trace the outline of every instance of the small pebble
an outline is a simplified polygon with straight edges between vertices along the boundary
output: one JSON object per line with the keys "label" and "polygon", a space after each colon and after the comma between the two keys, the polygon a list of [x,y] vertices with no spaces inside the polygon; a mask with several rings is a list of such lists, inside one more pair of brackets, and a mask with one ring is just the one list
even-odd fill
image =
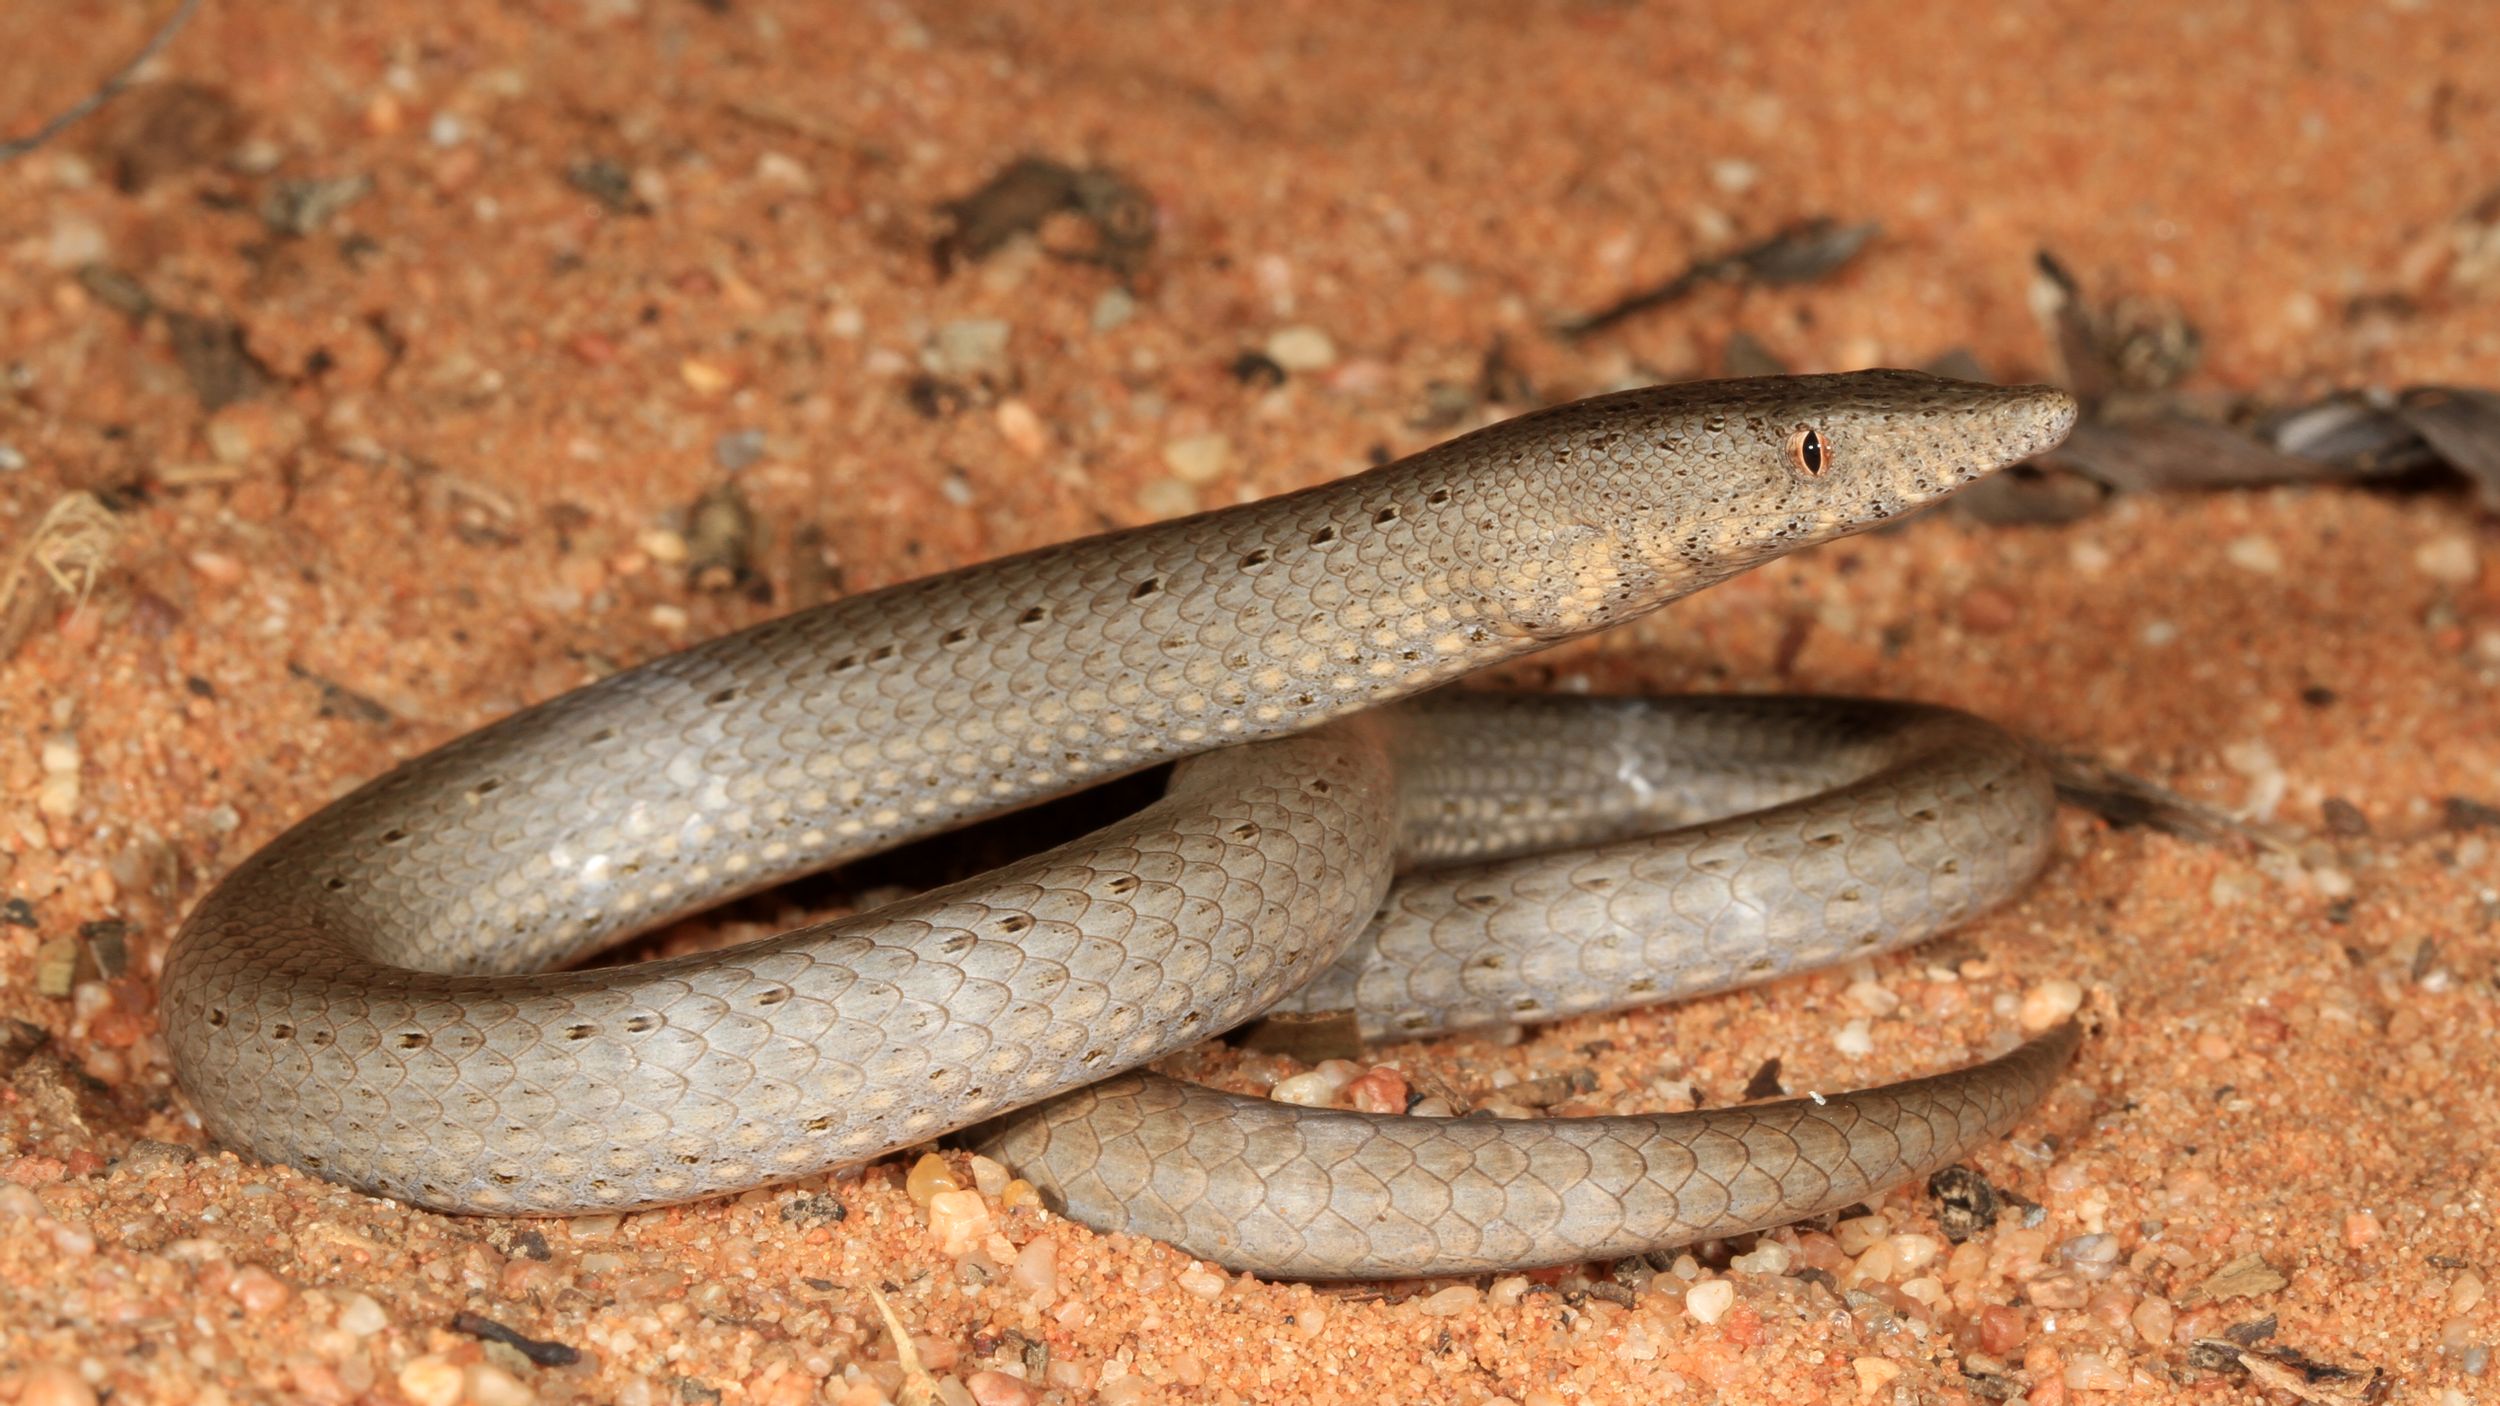
{"label": "small pebble", "polygon": [[723,433],[714,442],[712,452],[714,464],[724,472],[734,473],[751,466],[763,457],[766,447],[766,437],[761,430],[750,428]]}
{"label": "small pebble", "polygon": [[2447,534],[2419,545],[2412,554],[2413,565],[2424,574],[2445,585],[2458,586],[2470,585],[2479,577],[2481,569],[2478,551],[2472,538],[2462,534]]}
{"label": "small pebble", "polygon": [[227,1292],[248,1311],[256,1315],[266,1315],[284,1305],[292,1296],[292,1290],[286,1283],[262,1267],[246,1265],[228,1281]]}
{"label": "small pebble", "polygon": [[680,378],[689,389],[703,396],[716,396],[729,388],[734,379],[730,371],[716,363],[698,358],[687,358],[681,361],[679,368]]}
{"label": "small pebble", "polygon": [[1977,1321],[1981,1349],[1992,1356],[2005,1357],[2023,1345],[2027,1331],[2025,1316],[2020,1309],[2005,1305],[1986,1305],[1980,1310]]}
{"label": "small pebble", "polygon": [[80,750],[74,738],[53,738],[43,742],[40,753],[40,768],[43,774],[36,791],[35,804],[39,813],[65,819],[75,814],[81,797]]}
{"label": "small pebble", "polygon": [[2116,1271],[2121,1251],[2117,1236],[2101,1233],[2074,1237],[2060,1244],[2056,1252],[2057,1258],[2088,1279],[2105,1279]]}
{"label": "small pebble", "polygon": [[426,1354],[411,1360],[397,1372],[397,1382],[402,1392],[418,1406],[455,1406],[464,1390],[465,1382],[461,1368],[437,1354]]}
{"label": "small pebble", "polygon": [[1116,329],[1132,319],[1137,307],[1134,296],[1123,289],[1112,288],[1099,295],[1093,304],[1090,319],[1093,330],[1098,333],[1105,333]]}
{"label": "small pebble", "polygon": [[1374,1114],[1401,1114],[1406,1112],[1409,1089],[1407,1079],[1398,1071],[1384,1066],[1374,1068],[1357,1077],[1346,1086],[1343,1096],[1355,1111]]}
{"label": "small pebble", "polygon": [[941,1251],[949,1256],[960,1257],[969,1253],[988,1237],[995,1225],[988,1203],[977,1190],[940,1190],[931,1195],[928,1203],[929,1225],[939,1238]]}
{"label": "small pebble", "polygon": [[2094,1352],[2078,1352],[2068,1359],[2064,1375],[2065,1385],[2071,1390],[2108,1391],[2125,1391],[2130,1385],[2130,1377],[2123,1364],[2111,1361],[2106,1354]]}
{"label": "small pebble", "polygon": [[2038,1307],[2054,1309],[2080,1309],[2089,1301],[2091,1289],[2086,1277],[2070,1268],[2051,1271],[2034,1278],[2024,1286],[2024,1296],[2027,1302]]}
{"label": "small pebble", "polygon": [[930,1207],[936,1194],[961,1190],[963,1185],[942,1157],[934,1153],[925,1154],[914,1163],[907,1176],[905,1186],[908,1195],[915,1204],[924,1208]]}
{"label": "small pebble", "polygon": [[509,1371],[492,1363],[470,1363],[464,1374],[466,1399],[476,1406],[531,1406],[537,1400],[534,1390]]}
{"label": "small pebble", "polygon": [[1722,192],[1733,195],[1743,193],[1753,188],[1760,178],[1760,168],[1753,163],[1739,158],[1721,158],[1710,163],[1709,173],[1712,183]]}
{"label": "small pebble", "polygon": [[1870,1055],[1874,1048],[1869,1022],[1862,1018],[1853,1018],[1842,1025],[1832,1038],[1835,1049],[1842,1054],[1854,1057]]}
{"label": "small pebble", "polygon": [[980,1371],[965,1379],[965,1384],[977,1406],[1028,1406],[1037,1399],[1028,1385],[1021,1379],[996,1371]]}
{"label": "small pebble", "polygon": [[2052,979],[2033,986],[2022,997],[2018,1015],[2019,1024],[2027,1033],[2038,1034],[2053,1028],[2076,1013],[2082,1003],[2084,993],[2079,983],[2064,979]]}
{"label": "small pebble", "polygon": [[1902,1373],[1900,1365],[1884,1357],[1867,1355],[1854,1358],[1851,1366],[1858,1380],[1861,1396],[1871,1397],[1889,1387]]}
{"label": "small pebble", "polygon": [[1834,1226],[1833,1233],[1841,1253],[1853,1260],[1861,1256],[1891,1233],[1888,1222],[1881,1214],[1844,1219]]}
{"label": "small pebble", "polygon": [[937,331],[926,360],[930,371],[938,374],[963,378],[1003,374],[1007,368],[1007,351],[1012,331],[1010,324],[998,319],[965,319],[945,323]]}
{"label": "small pebble", "polygon": [[758,181],[803,191],[812,190],[816,187],[813,175],[801,161],[785,153],[769,150],[759,157],[753,170]]}
{"label": "small pebble", "polygon": [[1793,1253],[1787,1245],[1775,1240],[1766,1239],[1761,1241],[1753,1251],[1734,1257],[1730,1263],[1733,1269],[1746,1273],[1767,1276],[1777,1276],[1785,1273],[1793,1261]]}
{"label": "small pebble", "polygon": [[1222,1271],[1200,1264],[1194,1264],[1176,1276],[1176,1282],[1183,1291],[1201,1299],[1212,1302],[1221,1296],[1229,1281]]}
{"label": "small pebble", "polygon": [[2271,539],[2250,533],[2234,539],[2225,547],[2225,558],[2230,564],[2252,573],[2270,575],[2279,573],[2284,565],[2280,549]]}
{"label": "small pebble", "polygon": [[1224,475],[1231,461],[1232,449],[1229,439],[1221,433],[1210,432],[1175,440],[1165,446],[1162,453],[1163,461],[1175,477],[1187,484],[1202,485],[1216,481]]}
{"label": "small pebble", "polygon": [[1182,516],[1196,512],[1200,505],[1199,493],[1192,485],[1175,477],[1166,477],[1149,482],[1139,489],[1136,500],[1140,509],[1148,518],[1157,520]]}
{"label": "small pebble", "polygon": [[1288,372],[1305,373],[1325,370],[1335,365],[1338,359],[1338,351],[1330,337],[1323,330],[1307,325],[1297,325],[1278,330],[1266,340],[1263,350],[1269,359]]}
{"label": "small pebble", "polygon": [[1901,1274],[1914,1274],[1935,1263],[1942,1255],[1943,1243],[1935,1237],[1919,1233],[1899,1233],[1889,1237],[1888,1241]]}
{"label": "small pebble", "polygon": [[337,1320],[337,1327],[358,1338],[368,1337],[389,1326],[389,1318],[377,1301],[365,1293],[351,1291],[344,1298]]}
{"label": "small pebble", "polygon": [[2461,1315],[2471,1313],[2486,1298],[2486,1285],[2483,1278],[2470,1269],[2460,1272],[2451,1282],[2448,1294],[2448,1309],[2452,1314]]}
{"label": "small pebble", "polygon": [[1049,437],[1038,415],[1026,401],[1011,398],[1000,403],[996,409],[994,417],[1001,436],[1015,449],[1029,458],[1040,458],[1049,448]]}
{"label": "small pebble", "polygon": [[35,1368],[22,1379],[17,1400],[20,1406],[97,1406],[98,1395],[76,1372],[64,1366],[48,1365]]}
{"label": "small pebble", "polygon": [[1464,1312],[1482,1301],[1483,1294],[1472,1285],[1460,1284],[1442,1289],[1422,1300],[1418,1306],[1421,1312],[1433,1316],[1448,1316]]}
{"label": "small pebble", "polygon": [[1331,1060],[1312,1070],[1279,1080],[1270,1090],[1270,1098],[1275,1101],[1306,1107],[1330,1107],[1352,1081],[1354,1068],[1349,1061]]}
{"label": "small pebble", "polygon": [[1734,1304],[1735,1286],[1725,1279],[1710,1279],[1694,1285],[1684,1293],[1686,1312],[1697,1321],[1706,1324],[1716,1324]]}
{"label": "small pebble", "polygon": [[1037,1239],[1024,1247],[1018,1254],[1009,1276],[1015,1285],[1028,1293],[1043,1297],[1054,1296],[1058,1283],[1056,1242],[1044,1239]]}
{"label": "small pebble", "polygon": [[1983,587],[1971,590],[1961,601],[1959,615],[1964,628],[1978,634],[1998,634],[2011,628],[2021,620],[2020,604],[2005,592]]}

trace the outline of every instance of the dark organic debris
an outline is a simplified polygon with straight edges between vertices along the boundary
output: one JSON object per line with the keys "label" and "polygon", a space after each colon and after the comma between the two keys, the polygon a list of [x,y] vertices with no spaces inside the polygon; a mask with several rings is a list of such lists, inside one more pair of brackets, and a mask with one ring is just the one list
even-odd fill
{"label": "dark organic debris", "polygon": [[[2112,493],[2230,489],[2272,485],[2361,481],[2403,483],[2444,467],[2476,483],[2485,509],[2500,513],[2500,393],[2467,387],[2417,386],[2392,393],[2346,390],[2296,405],[2270,404],[2256,398],[2182,392],[2175,384],[2194,365],[2199,338],[2181,315],[2164,303],[2123,298],[2097,309],[2087,304],[2075,278],[2049,253],[2039,255],[2040,297],[2068,384],[2085,406],[2084,419],[2061,446],[1955,496],[1955,511],[1996,523],[2062,523],[2088,516]],[[1982,368],[1966,360],[1929,369],[1969,379],[1989,379]]]}
{"label": "dark organic debris", "polygon": [[2205,845],[2244,841],[2266,849],[2287,853],[2296,848],[2291,840],[2268,829],[2244,822],[2216,809],[2199,804],[2153,782],[2119,770],[2093,758],[2066,753],[2048,757],[2060,799],[2093,812],[2118,827],[2145,826]]}
{"label": "dark organic debris", "polygon": [[1998,1401],[2009,1401],[2024,1393],[2025,1385],[2019,1378],[2006,1374],[1972,1370],[1966,1366],[1962,1369],[1964,1384],[1971,1394],[1985,1400]]}
{"label": "dark organic debris", "polygon": [[99,977],[109,980],[121,977],[129,969],[128,924],[121,919],[102,919],[82,922],[77,932],[86,964],[91,966]]}
{"label": "dark organic debris", "polygon": [[1567,339],[1584,337],[1609,328],[1636,315],[1671,305],[1710,284],[1792,285],[1817,280],[1850,263],[1881,230],[1875,223],[1844,224],[1825,215],[1793,223],[1764,240],[1729,253],[1701,259],[1666,281],[1626,296],[1594,313],[1563,322],[1555,330]]}
{"label": "dark organic debris", "polygon": [[2087,304],[2078,281],[2051,252],[2042,249],[2035,257],[2037,304],[2049,319],[2064,372],[2066,386],[2089,408],[2120,394],[2164,391],[2177,384],[2201,358],[2201,336],[2178,307],[2164,300],[2124,296],[2097,307]]}
{"label": "dark organic debris", "polygon": [[1043,157],[1025,156],[1012,161],[978,189],[939,207],[953,225],[931,250],[942,274],[951,271],[958,259],[979,262],[1018,237],[1038,233],[1050,216],[1073,213],[1093,229],[1093,248],[1062,255],[1104,264],[1124,276],[1138,272],[1155,239],[1155,205],[1145,192],[1116,172],[1102,167],[1075,167]]}
{"label": "dark organic debris", "polygon": [[1501,1090],[1501,1097],[1521,1107],[1533,1109],[1549,1108],[1566,1100],[1593,1092],[1598,1082],[1595,1071],[1581,1066],[1561,1073],[1544,1075],[1520,1081]]}
{"label": "dark organic debris", "polygon": [[258,209],[262,221],[276,233],[303,238],[321,232],[336,215],[369,195],[375,186],[370,175],[360,172],[341,177],[288,179],[277,182],[264,197]]}
{"label": "dark organic debris", "polygon": [[153,298],[135,278],[121,271],[102,264],[92,263],[80,267],[76,276],[82,288],[99,302],[133,320],[142,319],[154,311],[156,305]]}
{"label": "dark organic debris", "polygon": [[2288,1278],[2260,1256],[2252,1253],[2234,1260],[2182,1295],[2173,1296],[2181,1307],[2208,1302],[2219,1302],[2236,1298],[2254,1298],[2277,1292],[2289,1284]]}
{"label": "dark organic debris", "polygon": [[2427,386],[2406,390],[2396,398],[2395,411],[2435,456],[2476,483],[2483,508],[2500,513],[2500,393],[2474,388]]}
{"label": "dark organic debris", "polygon": [[289,661],[287,668],[290,674],[315,685],[320,694],[317,716],[339,718],[381,727],[396,720],[392,710],[372,698],[313,672],[297,662]]}
{"label": "dark organic debris", "polygon": [[76,279],[93,299],[137,324],[160,314],[165,318],[167,338],[177,362],[205,411],[211,412],[255,395],[277,379],[248,349],[241,327],[236,322],[163,308],[138,279],[101,263],[81,266]]}
{"label": "dark organic debris", "polygon": [[2225,1328],[2224,1335],[2233,1342],[2244,1347],[2255,1346],[2273,1337],[2279,1328],[2279,1317],[2273,1313],[2260,1318],[2230,1325]]}
{"label": "dark organic debris", "polygon": [[488,1238],[501,1253],[513,1258],[525,1258],[542,1263],[552,1261],[553,1253],[543,1231],[535,1227],[499,1221],[489,1227]]}
{"label": "dark organic debris", "polygon": [[2364,1371],[2320,1362],[2291,1347],[2254,1348],[2225,1337],[2200,1338],[2188,1349],[2187,1360],[2191,1366],[2232,1375],[2244,1373],[2258,1386],[2282,1391],[2300,1400],[2331,1406],[2368,1406],[2386,1397],[2388,1385],[2383,1369],[2372,1367]]}
{"label": "dark organic debris", "polygon": [[1928,1182],[1928,1192],[1939,1204],[1939,1227],[1950,1241],[1959,1244],[1993,1227],[1999,1214],[1999,1198],[1996,1189],[1983,1175],[1967,1167],[1950,1166],[1933,1173]]}
{"label": "dark organic debris", "polygon": [[972,398],[970,391],[957,382],[926,373],[921,373],[912,377],[904,387],[905,400],[923,418],[933,420],[948,418],[969,406]]}
{"label": "dark organic debris", "polygon": [[127,88],[134,74],[165,49],[198,10],[201,0],[180,0],[137,51],[83,97],[24,136],[0,143],[0,164],[35,149],[71,125],[87,117]]}
{"label": "dark organic debris", "polygon": [[2343,477],[2331,466],[2276,451],[2232,426],[2183,413],[2170,404],[2120,400],[2103,403],[2103,417],[2079,424],[2064,444],[2030,462],[2045,471],[2068,473],[2117,492],[2240,488],[2282,483],[2317,482]]}
{"label": "dark organic debris", "polygon": [[1776,1056],[1764,1061],[1750,1077],[1741,1097],[1747,1101],[1784,1097],[1788,1092],[1781,1079],[1782,1061]]}
{"label": "dark organic debris", "polygon": [[611,213],[635,216],[650,215],[652,207],[634,191],[631,171],[609,157],[581,157],[569,163],[564,173],[567,184],[591,198]]}
{"label": "dark organic debris", "polygon": [[565,1344],[531,1338],[482,1315],[467,1310],[455,1314],[450,1326],[455,1330],[483,1340],[504,1344],[518,1351],[537,1366],[570,1366],[580,1361],[580,1350]]}
{"label": "dark organic debris", "polygon": [[11,1078],[26,1061],[49,1046],[51,1037],[45,1028],[14,1017],[0,1019],[0,1079]]}
{"label": "dark organic debris", "polygon": [[1228,370],[1235,380],[1256,389],[1271,389],[1284,383],[1289,376],[1282,366],[1262,351],[1249,350],[1241,353],[1229,364]]}
{"label": "dark organic debris", "polygon": [[2443,820],[2446,828],[2455,831],[2500,828],[2500,808],[2462,795],[2451,795],[2443,799]]}
{"label": "dark organic debris", "polygon": [[2341,797],[2329,797],[2321,802],[2321,818],[2329,832],[2344,838],[2364,838],[2372,834],[2372,826],[2366,814],[2355,804]]}
{"label": "dark organic debris", "polygon": [[205,411],[211,412],[255,395],[276,380],[270,371],[248,350],[241,327],[234,322],[182,313],[167,313],[167,326],[175,357]]}
{"label": "dark organic debris", "polygon": [[1614,1277],[1592,1282],[1587,1289],[1588,1295],[1628,1308],[1636,1305],[1638,1295],[1635,1287],[1620,1276],[1635,1275],[1645,1262],[1635,1258],[1616,1263],[1613,1271]]}
{"label": "dark organic debris", "polygon": [[113,1171],[144,1177],[179,1168],[196,1161],[200,1154],[199,1149],[187,1145],[140,1137],[113,1165]]}
{"label": "dark organic debris", "polygon": [[792,1197],[782,1202],[778,1214],[782,1222],[807,1226],[838,1223],[847,1219],[847,1207],[835,1197],[826,1193],[811,1193]]}

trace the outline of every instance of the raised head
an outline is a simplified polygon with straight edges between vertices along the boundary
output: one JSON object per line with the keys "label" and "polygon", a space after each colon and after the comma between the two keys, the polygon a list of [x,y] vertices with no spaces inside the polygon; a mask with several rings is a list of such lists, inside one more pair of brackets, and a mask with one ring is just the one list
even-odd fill
{"label": "raised head", "polygon": [[1495,425],[1433,453],[1509,462],[1514,489],[1537,508],[1511,520],[1566,523],[1539,542],[1521,542],[1496,515],[1468,524],[1503,566],[1493,585],[1515,626],[1541,638],[1561,638],[1604,627],[1790,551],[1863,531],[1934,503],[1963,486],[2059,444],[2073,425],[2078,407],[2067,393],[2047,386],[2006,387],[1950,380],[1910,371],[1877,371],[1684,383],[1597,396]]}

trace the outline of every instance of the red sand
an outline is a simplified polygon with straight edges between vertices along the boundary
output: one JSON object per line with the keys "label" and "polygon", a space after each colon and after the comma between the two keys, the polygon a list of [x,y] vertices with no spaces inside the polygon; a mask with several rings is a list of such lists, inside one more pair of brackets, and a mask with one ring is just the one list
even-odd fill
{"label": "red sand", "polygon": [[[2032,252],[2052,248],[2092,286],[2173,298],[2206,335],[2203,386],[2266,390],[2500,379],[2500,241],[2457,220],[2500,176],[2500,38],[2480,6],[1354,5],[1141,8],[1116,26],[1063,7],[592,0],[525,6],[211,5],[148,76],[207,85],[188,101],[148,86],[0,177],[0,565],[67,492],[110,496],[120,537],[83,610],[44,609],[0,675],[0,896],[0,1011],[51,1036],[0,1066],[0,1401],[877,1402],[903,1385],[871,1288],[890,1300],[945,1400],[1578,1402],[1738,1399],[2245,1399],[2190,1342],[2271,1318],[2263,1343],[2358,1373],[2300,1389],[2348,1400],[2377,1372],[2408,1402],[2488,1397],[2493,1305],[2500,837],[2444,801],[2500,802],[2500,534],[2461,498],[2310,491],[2134,500],[2070,529],[2001,529],[1941,519],[1764,570],[1645,624],[1517,671],[1528,683],[1886,692],[1956,702],[2297,836],[2264,857],[2067,818],[2058,865],[2029,896],[1936,949],[1690,1006],[1376,1055],[1483,1099],[1507,1076],[1595,1069],[1582,1110],[1730,1099],[1774,1055],[1796,1089],[1860,1083],[1958,1063],[2042,980],[2079,981],[2110,1019],[2053,1101],[1981,1166],[2046,1212],[1921,1268],[1922,1241],[1851,1237],[1853,1308],[1795,1269],[1839,1261],[1829,1237],[1784,1235],[1793,1263],[1625,1285],[1574,1275],[1352,1291],[1257,1283],[983,1197],[994,1227],[947,1250],[894,1163],[718,1204],[568,1224],[446,1220],[198,1148],[155,1030],[155,971],[181,914],[225,868],[331,794],[517,705],[777,609],[1080,533],[1299,485],[1432,442],[1433,382],[1472,385],[1497,341],[1547,398],[1708,369],[1739,328],[1800,369],[1918,363],[1959,344],[2008,377],[2053,371],[2027,302]],[[1115,168],[1152,197],[1157,241],[1125,293],[1066,220],[940,280],[934,211],[1026,151]],[[1574,347],[1542,329],[1799,217],[1881,220],[1883,239],[1841,275],[1803,288],[1709,292]],[[139,41],[140,7],[94,1],[0,12],[0,113],[56,109]],[[772,599],[688,587],[685,510],[748,452]],[[207,415],[168,313],[233,322],[270,384]],[[284,181],[359,177],[372,189],[307,235],[278,235],[258,212]],[[46,996],[37,968],[105,920],[126,924],[129,971]],[[552,1367],[452,1326],[464,1311],[580,1352]],[[1935,1204],[1913,1188],[1880,1208],[1891,1234],[1933,1237]],[[1226,369],[1263,346],[1301,367],[1273,390]],[[913,407],[924,370],[958,386],[933,419]],[[2357,807],[2368,834],[2330,830],[2327,799]]]}

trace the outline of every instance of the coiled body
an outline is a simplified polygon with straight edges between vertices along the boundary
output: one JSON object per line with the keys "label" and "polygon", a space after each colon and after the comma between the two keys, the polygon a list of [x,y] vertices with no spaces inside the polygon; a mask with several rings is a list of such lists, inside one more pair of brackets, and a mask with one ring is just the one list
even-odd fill
{"label": "coiled body", "polygon": [[[1366,711],[1488,664],[1610,624],[1793,547],[1868,526],[2056,441],[2073,416],[2062,395],[1863,373],[1634,391],[1521,418],[1370,473],[1259,504],[1051,548],[769,622],[569,693],[416,760],[312,817],[245,862],[196,911],[167,961],[164,1020],[181,1079],[217,1136],[362,1187],[447,1209],[545,1213],[679,1201],[865,1159],[1151,1058],[1250,1016],[1329,966],[1382,902],[1420,782],[1400,782],[1398,728]],[[585,972],[540,971],[681,913],[964,820],[1198,751],[1161,802],[1111,829],[899,906],[699,958]]]}

